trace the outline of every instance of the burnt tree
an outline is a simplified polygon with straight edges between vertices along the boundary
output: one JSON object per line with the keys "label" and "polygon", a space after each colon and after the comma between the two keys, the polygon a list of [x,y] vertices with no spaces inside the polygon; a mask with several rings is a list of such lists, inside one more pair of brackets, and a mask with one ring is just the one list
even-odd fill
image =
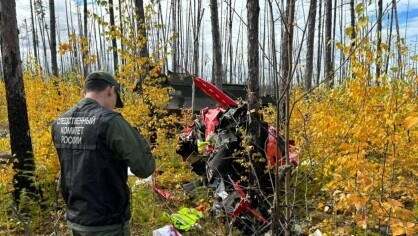
{"label": "burnt tree", "polygon": [[87,0],[84,0],[83,3],[83,37],[86,39],[85,44],[82,49],[83,71],[84,78],[86,78],[89,72],[89,62],[87,62],[87,57],[89,53],[89,48],[88,50],[89,45],[88,28],[88,7]]}
{"label": "burnt tree", "polygon": [[20,199],[20,195],[24,189],[30,193],[35,193],[34,180],[34,160],[31,141],[25,94],[24,87],[20,53],[16,13],[16,4],[14,0],[0,0],[0,37],[4,78],[6,93],[7,107],[9,124],[11,152],[16,161],[13,162],[13,167],[16,171],[14,178],[14,200],[18,203]]}
{"label": "burnt tree", "polygon": [[135,12],[137,20],[137,30],[143,44],[140,51],[140,56],[143,57],[149,57],[148,45],[147,40],[147,32],[145,22],[145,18],[144,1],[142,0],[135,0]]}
{"label": "burnt tree", "polygon": [[110,30],[112,34],[112,45],[113,57],[113,61],[114,73],[115,71],[115,74],[118,69],[118,57],[117,46],[117,42],[116,38],[113,34],[116,28],[115,23],[114,7],[113,0],[109,0],[108,5],[109,9],[110,23],[111,30]]}
{"label": "burnt tree", "polygon": [[52,71],[53,75],[57,77],[59,76],[58,69],[57,58],[56,39],[56,30],[55,11],[55,7],[54,0],[49,0],[50,16],[50,33],[51,37],[50,46],[51,57]]}

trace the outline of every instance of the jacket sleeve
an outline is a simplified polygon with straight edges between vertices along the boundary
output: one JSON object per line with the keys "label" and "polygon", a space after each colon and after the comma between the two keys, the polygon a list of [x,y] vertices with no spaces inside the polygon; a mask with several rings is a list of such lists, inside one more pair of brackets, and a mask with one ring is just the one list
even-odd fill
{"label": "jacket sleeve", "polygon": [[151,175],[155,170],[155,160],[152,154],[149,146],[144,137],[139,134],[120,114],[110,120],[108,129],[106,135],[107,140],[107,144],[111,151],[120,159],[126,162],[130,168],[132,173],[141,178],[145,178]]}

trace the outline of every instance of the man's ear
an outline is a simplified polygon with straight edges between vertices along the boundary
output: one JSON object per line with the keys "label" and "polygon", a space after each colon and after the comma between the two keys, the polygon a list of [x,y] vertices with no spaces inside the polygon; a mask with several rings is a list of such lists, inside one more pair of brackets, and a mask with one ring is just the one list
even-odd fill
{"label": "man's ear", "polygon": [[109,98],[112,94],[112,90],[114,87],[115,86],[110,86],[106,88],[106,93],[108,97],[109,95]]}

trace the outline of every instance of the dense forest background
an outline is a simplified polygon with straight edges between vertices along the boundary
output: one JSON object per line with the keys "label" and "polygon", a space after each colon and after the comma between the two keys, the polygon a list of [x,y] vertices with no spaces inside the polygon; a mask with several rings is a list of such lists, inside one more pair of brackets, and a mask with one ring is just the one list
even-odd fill
{"label": "dense forest background", "polygon": [[[418,185],[417,179],[418,133],[415,126],[418,122],[417,75],[417,12],[415,0],[388,1],[332,0],[320,1],[274,0],[222,1],[177,0],[163,1],[122,0],[96,1],[50,0],[2,1],[0,6],[1,78],[4,82],[0,91],[0,150],[1,154],[0,177],[0,232],[13,235],[34,233],[44,235],[65,233],[67,229],[62,216],[64,207],[56,189],[56,181],[59,176],[59,165],[50,135],[50,125],[55,118],[78,101],[85,76],[96,69],[113,72],[123,85],[125,105],[120,111],[132,125],[139,128],[145,137],[157,132],[157,144],[153,152],[163,173],[155,178],[159,185],[188,200],[180,204],[157,199],[148,186],[131,181],[134,210],[132,223],[134,235],[145,235],[168,222],[161,212],[173,210],[184,204],[209,211],[212,199],[205,189],[201,189],[192,196],[185,196],[177,185],[197,178],[175,152],[176,135],[193,117],[187,109],[180,114],[169,114],[163,107],[170,100],[169,88],[160,86],[158,73],[170,71],[195,75],[205,78],[221,88],[224,83],[244,84],[248,93],[247,104],[258,111],[260,96],[268,94],[274,97],[275,103],[263,109],[263,119],[279,128],[286,140],[294,139],[301,151],[299,167],[286,174],[282,189],[276,189],[272,218],[277,227],[272,227],[272,232],[288,235],[322,233],[329,235],[415,235],[418,231]],[[184,234],[231,235],[237,233],[221,220],[212,220],[208,215],[202,228]],[[139,84],[143,87],[140,94],[131,91]],[[16,19],[15,24],[5,23],[10,17]],[[249,130],[249,136],[256,139],[257,135]],[[16,8],[16,14],[8,14]]]}
{"label": "dense forest background", "polygon": [[[214,81],[214,58],[220,57],[222,80],[226,83],[246,83],[248,73],[247,58],[247,32],[246,3],[242,1],[143,1],[57,1],[52,12],[49,2],[32,0],[29,4],[25,1],[17,1],[18,29],[23,62],[37,61],[47,75],[52,73],[52,59],[49,51],[51,43],[58,45],[57,63],[59,72],[64,73],[84,70],[82,61],[87,58],[91,61],[87,71],[102,69],[115,72],[116,66],[124,62],[118,51],[133,50],[129,44],[116,35],[115,41],[102,36],[109,33],[110,27],[122,35],[137,37],[140,33],[131,31],[140,27],[142,21],[146,23],[143,28],[147,37],[146,53],[156,60],[163,58],[168,53],[165,69],[177,72],[189,72]],[[293,37],[292,61],[297,68],[291,82],[298,85],[309,84],[316,85],[322,81],[327,69],[335,68],[333,79],[336,83],[341,83],[347,74],[349,63],[344,63],[346,57],[338,45],[349,43],[357,34],[381,40],[375,42],[376,49],[387,47],[391,53],[398,53],[389,49],[402,47],[397,42],[411,49],[404,58],[415,55],[416,47],[416,9],[413,1],[368,1],[295,1],[292,23]],[[282,35],[286,30],[284,20],[287,4],[283,1],[260,1],[259,24],[259,32],[260,83],[264,92],[273,94],[272,88],[264,88],[274,84],[274,64],[281,65],[285,60],[281,51]],[[216,13],[218,38],[212,39],[212,5]],[[384,54],[384,69],[391,68],[396,64],[395,58],[389,58]],[[135,14],[139,14],[142,20],[136,21]],[[55,30],[51,33],[50,25],[54,25]],[[358,24],[362,25],[361,29],[355,29]],[[54,23],[51,22],[51,13],[54,17]],[[63,53],[68,49],[72,53]],[[407,64],[415,65],[414,61]],[[112,47],[117,50],[107,50]],[[88,44],[88,51],[84,48]]]}

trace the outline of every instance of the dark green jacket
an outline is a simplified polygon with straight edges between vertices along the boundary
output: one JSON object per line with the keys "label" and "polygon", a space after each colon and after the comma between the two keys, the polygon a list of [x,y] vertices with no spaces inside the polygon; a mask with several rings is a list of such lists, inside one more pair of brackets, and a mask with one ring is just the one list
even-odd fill
{"label": "dark green jacket", "polygon": [[155,169],[155,161],[151,154],[150,149],[144,138],[126,122],[120,114],[99,105],[94,99],[83,99],[74,107],[58,118],[52,125],[52,133],[55,146],[57,150],[61,166],[61,188],[64,199],[67,205],[67,220],[74,223],[85,226],[100,226],[118,224],[129,220],[131,216],[130,207],[130,195],[127,183],[127,167],[130,166],[133,173],[140,177],[147,177],[152,174]]}

